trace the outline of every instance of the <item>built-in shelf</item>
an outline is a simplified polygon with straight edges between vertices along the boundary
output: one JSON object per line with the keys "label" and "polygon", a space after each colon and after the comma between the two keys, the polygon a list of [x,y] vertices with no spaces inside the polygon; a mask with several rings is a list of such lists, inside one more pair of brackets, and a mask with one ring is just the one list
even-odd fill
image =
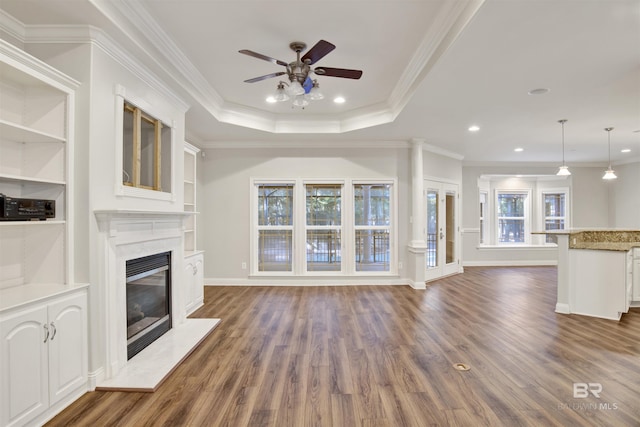
{"label": "built-in shelf", "polygon": [[0,134],[2,134],[2,138],[11,141],[30,143],[62,143],[66,142],[66,138],[44,132],[19,124],[0,119]]}
{"label": "built-in shelf", "polygon": [[21,182],[26,183],[36,183],[56,185],[66,185],[66,182],[64,181],[49,179],[38,178],[34,177],[13,175],[9,174],[4,174],[0,173],[0,180],[13,181]]}
{"label": "built-in shelf", "polygon": [[9,227],[28,226],[26,227],[43,226],[62,225],[67,224],[65,220],[35,220],[31,221],[0,221],[0,227]]}

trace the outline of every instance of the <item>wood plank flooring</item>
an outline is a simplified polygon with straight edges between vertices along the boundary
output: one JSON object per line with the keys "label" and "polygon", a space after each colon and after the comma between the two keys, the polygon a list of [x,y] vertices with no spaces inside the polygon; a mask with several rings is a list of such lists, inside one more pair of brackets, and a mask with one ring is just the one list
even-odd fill
{"label": "wood plank flooring", "polygon": [[[632,309],[620,322],[554,313],[556,297],[556,269],[550,267],[483,268],[465,268],[465,273],[430,283],[425,291],[403,286],[243,287],[205,287],[205,305],[193,317],[221,317],[222,323],[154,393],[89,392],[47,424],[51,426],[332,426],[640,426],[640,309]],[[603,387],[599,397],[574,398],[574,383],[598,383]],[[467,363],[472,369],[463,373],[452,367],[457,362]]]}

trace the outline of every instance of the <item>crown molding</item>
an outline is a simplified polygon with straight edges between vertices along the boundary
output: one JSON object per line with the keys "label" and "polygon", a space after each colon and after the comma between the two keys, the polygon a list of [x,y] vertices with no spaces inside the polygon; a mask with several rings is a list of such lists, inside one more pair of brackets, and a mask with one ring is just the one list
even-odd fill
{"label": "crown molding", "polygon": [[[280,148],[289,149],[293,148],[300,149],[310,149],[327,148],[332,150],[341,149],[410,149],[412,145],[412,141],[402,140],[313,140],[305,140],[301,138],[300,140],[282,141],[260,140],[239,140],[235,141],[231,140],[222,141],[200,141],[197,145],[204,149],[276,149]],[[463,160],[463,155],[428,144],[422,144],[423,151],[424,151],[458,160]]]}
{"label": "crown molding", "polygon": [[393,90],[389,99],[390,109],[393,113],[393,120],[399,114],[409,101],[418,86],[440,58],[455,41],[485,1],[486,0],[472,0],[466,2],[458,1],[444,2],[437,15],[433,20],[433,24],[423,38],[415,54],[405,69]]}
{"label": "crown molding", "polygon": [[287,149],[296,148],[311,149],[326,148],[334,150],[339,149],[387,149],[408,148],[410,144],[406,141],[380,140],[379,141],[343,140],[304,140],[302,136],[300,140],[286,141],[256,140],[242,140],[234,141],[230,140],[224,141],[206,141],[201,143],[200,146],[207,149],[275,149],[282,148]]}
{"label": "crown molding", "polygon": [[4,10],[0,9],[0,30],[16,40],[24,43],[25,33],[25,26],[23,23],[7,13]]}
{"label": "crown molding", "polygon": [[114,2],[110,0],[90,0],[93,5],[117,26],[119,30],[147,55],[208,112],[220,122],[275,133],[342,133],[392,122],[402,110],[423,78],[458,36],[485,0],[473,0],[462,2],[445,2],[434,21],[438,25],[425,36],[415,57],[394,89],[389,101],[353,110],[342,114],[309,116],[304,117],[279,114],[226,102],[216,91],[156,21],[141,2]]}
{"label": "crown molding", "polygon": [[91,44],[100,49],[132,74],[143,81],[153,89],[168,99],[171,104],[184,111],[188,110],[190,106],[186,101],[169,87],[166,82],[146,67],[133,55],[123,48],[101,29],[93,26],[85,25],[30,25],[25,27],[24,45],[33,44]]}

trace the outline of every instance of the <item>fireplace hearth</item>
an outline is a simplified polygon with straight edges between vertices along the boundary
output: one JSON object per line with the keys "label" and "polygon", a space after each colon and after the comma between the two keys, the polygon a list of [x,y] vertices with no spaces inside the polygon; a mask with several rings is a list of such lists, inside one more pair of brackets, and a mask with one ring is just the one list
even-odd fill
{"label": "fireplace hearth", "polygon": [[130,359],[165,333],[171,329],[171,252],[165,252],[126,261],[127,342],[127,359]]}

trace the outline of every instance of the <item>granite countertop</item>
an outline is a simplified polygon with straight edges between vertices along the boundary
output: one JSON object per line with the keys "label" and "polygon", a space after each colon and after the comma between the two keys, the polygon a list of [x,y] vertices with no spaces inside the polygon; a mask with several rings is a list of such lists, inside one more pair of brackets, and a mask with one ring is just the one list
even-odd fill
{"label": "granite countertop", "polygon": [[636,247],[640,247],[640,230],[612,229],[571,229],[567,230],[554,230],[531,233],[534,234],[569,235],[569,249],[586,249],[599,250],[622,251],[628,251]]}

